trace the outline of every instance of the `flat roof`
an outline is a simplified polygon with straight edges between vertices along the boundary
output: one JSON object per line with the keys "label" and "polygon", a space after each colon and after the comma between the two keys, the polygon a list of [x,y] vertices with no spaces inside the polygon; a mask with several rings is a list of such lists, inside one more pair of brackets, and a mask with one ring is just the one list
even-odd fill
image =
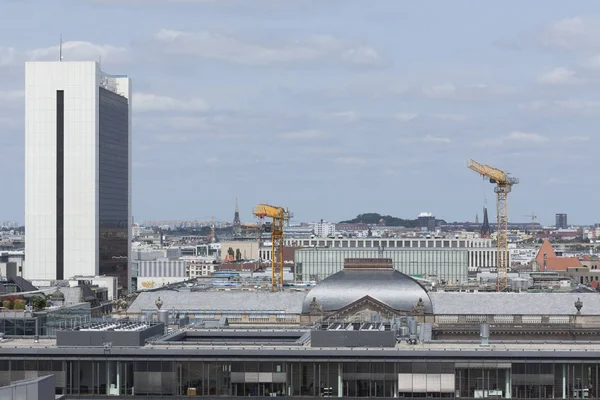
{"label": "flat roof", "polygon": [[[101,346],[93,347],[58,347],[54,338],[40,338],[36,344],[33,339],[15,338],[0,341],[0,356],[9,358],[30,357],[44,357],[65,359],[83,357],[109,357],[124,358],[167,357],[171,359],[228,360],[281,358],[291,361],[326,358],[331,361],[358,358],[367,360],[376,359],[387,362],[406,361],[439,358],[460,360],[469,358],[482,359],[492,362],[497,359],[510,360],[520,360],[528,358],[541,359],[570,359],[580,361],[584,359],[596,360],[600,349],[600,341],[583,341],[577,342],[555,341],[490,341],[489,346],[481,346],[478,341],[436,341],[411,345],[399,342],[394,348],[318,348],[290,343],[242,343],[233,346],[225,344],[200,342],[151,342],[140,348],[116,347],[106,350]],[[215,335],[226,332],[234,336],[249,331],[232,329],[197,330],[207,335]],[[256,330],[260,332],[285,332],[282,330]]]}

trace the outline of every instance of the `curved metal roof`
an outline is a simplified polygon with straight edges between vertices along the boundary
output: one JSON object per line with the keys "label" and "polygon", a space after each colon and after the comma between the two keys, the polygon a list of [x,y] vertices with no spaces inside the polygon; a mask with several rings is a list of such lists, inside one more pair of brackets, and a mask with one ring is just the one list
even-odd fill
{"label": "curved metal roof", "polygon": [[412,311],[420,297],[425,305],[425,313],[433,313],[432,304],[427,292],[417,281],[406,275],[394,270],[343,270],[319,282],[307,295],[303,304],[303,313],[310,313],[310,305],[314,297],[324,311],[333,311],[338,310],[364,297],[369,296],[387,305],[394,310]]}

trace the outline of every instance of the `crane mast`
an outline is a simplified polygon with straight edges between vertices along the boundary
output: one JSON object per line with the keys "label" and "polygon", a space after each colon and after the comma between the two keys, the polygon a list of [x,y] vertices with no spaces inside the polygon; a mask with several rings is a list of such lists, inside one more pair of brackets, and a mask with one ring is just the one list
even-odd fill
{"label": "crane mast", "polygon": [[273,290],[281,290],[283,287],[283,268],[284,264],[283,255],[283,229],[284,225],[290,218],[290,211],[279,206],[273,206],[266,204],[259,204],[253,211],[254,215],[261,219],[266,218],[271,218],[272,220],[271,230],[272,248],[271,256],[272,278],[272,286]]}
{"label": "crane mast", "polygon": [[496,184],[494,190],[497,195],[497,285],[497,291],[505,291],[508,287],[509,252],[508,249],[508,195],[511,191],[514,184],[518,184],[518,179],[510,176],[502,170],[470,160],[467,166],[472,170],[478,173],[485,178],[489,179],[490,183]]}

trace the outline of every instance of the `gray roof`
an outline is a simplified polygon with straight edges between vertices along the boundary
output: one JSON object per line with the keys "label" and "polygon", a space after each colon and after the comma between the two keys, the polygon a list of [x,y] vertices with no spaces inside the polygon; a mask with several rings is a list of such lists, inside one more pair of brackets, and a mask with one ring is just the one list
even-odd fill
{"label": "gray roof", "polygon": [[206,291],[192,292],[188,290],[175,291],[169,290],[164,291],[141,292],[128,309],[128,313],[139,313],[145,310],[156,310],[155,301],[159,296],[163,302],[162,309],[190,310],[239,311],[274,311],[299,314],[302,310],[302,305],[307,292],[288,291],[284,292],[252,291],[231,290],[227,291]]}
{"label": "gray roof", "polygon": [[420,298],[424,301],[426,313],[432,313],[432,304],[425,289],[414,279],[404,274],[394,270],[359,270],[347,269],[336,273],[320,282],[310,291],[304,302],[303,312],[310,313],[310,304],[314,297],[324,311],[333,311],[338,310],[368,295],[395,310],[411,311],[416,305]]}
{"label": "gray roof", "polygon": [[[81,297],[81,287],[59,287],[60,291],[62,292],[65,297],[63,305],[72,305],[82,303],[83,301]],[[57,287],[49,287],[47,288],[40,288],[40,291],[47,295],[52,295],[57,289]]]}
{"label": "gray roof", "polygon": [[574,315],[576,311],[574,304],[579,297],[584,304],[580,312],[584,315],[600,315],[600,294],[592,293],[485,293],[430,292],[429,295],[433,304],[434,314],[439,315],[445,314],[450,315],[484,314],[505,315]]}
{"label": "gray roof", "polygon": [[38,290],[35,286],[33,286],[30,282],[19,276],[15,276],[10,278],[11,281],[18,286],[21,290],[21,291],[26,292]]}

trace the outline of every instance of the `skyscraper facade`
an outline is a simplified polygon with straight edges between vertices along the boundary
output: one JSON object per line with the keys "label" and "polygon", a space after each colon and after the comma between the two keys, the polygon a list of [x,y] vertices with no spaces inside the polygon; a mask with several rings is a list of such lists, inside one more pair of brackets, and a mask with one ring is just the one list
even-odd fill
{"label": "skyscraper facade", "polygon": [[568,227],[567,218],[567,214],[565,213],[557,213],[555,216],[555,227],[559,229],[565,229]]}
{"label": "skyscraper facade", "polygon": [[26,62],[25,95],[25,219],[26,233],[24,278],[32,280],[41,279],[67,279],[77,276],[118,276],[120,285],[127,287],[128,264],[130,258],[131,222],[131,80],[125,76],[112,76],[104,73],[96,62],[58,62]]}

